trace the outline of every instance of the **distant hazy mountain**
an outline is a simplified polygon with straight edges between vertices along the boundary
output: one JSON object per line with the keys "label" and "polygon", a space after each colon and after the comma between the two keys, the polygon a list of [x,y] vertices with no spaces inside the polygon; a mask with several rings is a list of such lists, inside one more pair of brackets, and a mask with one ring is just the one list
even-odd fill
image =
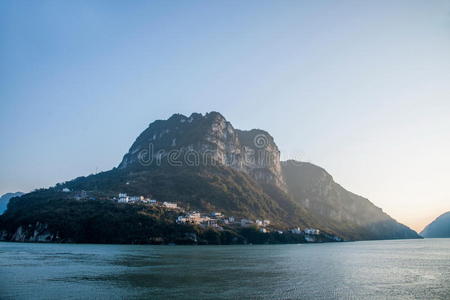
{"label": "distant hazy mountain", "polygon": [[427,226],[425,228],[421,233],[422,236],[426,238],[449,238],[450,236],[450,212],[446,212],[440,216]]}
{"label": "distant hazy mountain", "polygon": [[[277,229],[302,228],[316,228],[347,240],[419,238],[416,232],[397,222],[368,200],[348,191],[333,181],[332,177],[322,168],[306,163],[294,161],[281,162],[279,150],[273,138],[268,132],[258,129],[248,131],[236,129],[219,112],[212,112],[204,115],[197,113],[187,116],[176,114],[166,120],[156,120],[139,135],[117,168],[91,176],[78,178],[53,188],[37,190],[12,201],[8,210],[0,219],[0,230],[4,230],[4,239],[16,239],[24,234],[19,229],[25,224],[32,223],[26,228],[34,228],[37,221],[52,230],[52,234],[76,241],[87,242],[116,242],[117,232],[123,229],[122,236],[128,236],[139,227],[131,226],[131,222],[142,223],[151,222],[140,219],[150,217],[148,212],[131,211],[128,207],[128,213],[124,214],[124,208],[110,208],[110,199],[120,193],[127,193],[131,195],[151,195],[160,201],[175,202],[189,210],[218,211],[237,218],[266,219]],[[74,200],[75,194],[82,190],[88,192],[91,198],[96,200],[79,203]],[[157,237],[155,232],[149,237],[149,231],[143,231],[135,236],[146,240]],[[111,229],[109,233],[99,233],[103,229]],[[61,192],[65,187],[71,192]]]}
{"label": "distant hazy mountain", "polygon": [[390,239],[417,238],[417,233],[406,226],[397,222],[378,207],[365,198],[348,191],[334,181],[332,176],[324,169],[310,163],[291,160],[282,163],[284,176],[290,195],[304,207],[308,212],[317,216],[323,226],[334,229],[332,231],[341,236],[350,237],[355,240],[376,239]]}
{"label": "distant hazy mountain", "polygon": [[0,199],[0,214],[2,214],[6,209],[10,199],[14,197],[19,197],[25,193],[19,192],[15,192],[17,193],[7,193],[1,196]]}

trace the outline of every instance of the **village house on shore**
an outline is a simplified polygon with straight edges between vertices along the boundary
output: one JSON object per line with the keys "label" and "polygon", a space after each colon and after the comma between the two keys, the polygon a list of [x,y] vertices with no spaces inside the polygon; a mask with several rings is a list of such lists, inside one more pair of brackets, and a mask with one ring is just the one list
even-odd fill
{"label": "village house on shore", "polygon": [[[304,235],[306,241],[311,242],[315,241],[317,236],[321,235],[320,229],[310,228],[306,228],[302,230],[300,227],[295,227],[286,231],[278,230],[272,226],[270,220],[264,219],[259,219],[253,220],[246,218],[237,219],[232,216],[227,217],[223,213],[215,211],[207,213],[201,213],[197,211],[191,211],[180,215],[174,220],[178,224],[190,224],[214,228],[218,230],[223,230],[223,226],[255,227],[262,233],[268,233],[273,232],[279,234],[289,233],[294,234]],[[169,210],[184,212],[183,208],[179,207],[177,203],[165,201],[160,202],[150,197],[132,195],[131,197],[126,193],[119,193],[117,198],[115,197],[110,200],[112,200],[122,204],[144,204],[156,206]],[[85,190],[74,193],[74,198],[77,200],[89,199],[88,194]],[[67,193],[71,192],[69,188],[65,188],[61,191]]]}

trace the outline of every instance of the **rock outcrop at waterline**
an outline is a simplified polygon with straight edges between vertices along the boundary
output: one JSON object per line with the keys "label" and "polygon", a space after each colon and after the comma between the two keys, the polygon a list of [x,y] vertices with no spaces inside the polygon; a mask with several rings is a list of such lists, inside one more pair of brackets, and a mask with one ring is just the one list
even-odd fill
{"label": "rock outcrop at waterline", "polygon": [[28,242],[70,242],[70,240],[64,240],[59,237],[58,233],[54,233],[48,228],[48,224],[43,224],[36,222],[35,224],[21,225],[17,227],[15,231],[11,232],[4,230],[0,231],[0,241]]}

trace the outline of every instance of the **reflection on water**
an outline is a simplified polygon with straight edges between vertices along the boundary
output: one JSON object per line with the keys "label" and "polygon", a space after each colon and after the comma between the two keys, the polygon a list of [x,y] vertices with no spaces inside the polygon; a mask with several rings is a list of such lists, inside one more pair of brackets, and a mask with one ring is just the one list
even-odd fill
{"label": "reflection on water", "polygon": [[0,243],[0,298],[28,299],[131,298],[236,298],[321,299],[450,299],[450,239],[427,239],[420,240],[384,241],[297,245],[209,246],[149,246],[127,245],[83,245]]}

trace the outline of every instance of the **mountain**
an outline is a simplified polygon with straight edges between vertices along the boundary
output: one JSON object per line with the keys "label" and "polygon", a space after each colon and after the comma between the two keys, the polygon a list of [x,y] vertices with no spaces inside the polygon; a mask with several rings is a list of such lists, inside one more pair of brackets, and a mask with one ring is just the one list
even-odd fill
{"label": "mountain", "polygon": [[1,196],[0,199],[0,214],[2,214],[6,209],[9,202],[11,198],[15,197],[19,197],[23,195],[25,193],[20,192],[17,192],[13,193],[7,193]]}
{"label": "mountain", "polygon": [[280,152],[271,135],[265,131],[256,129],[248,131],[236,130],[220,113],[212,112],[205,115],[194,113],[189,117],[178,114],[174,115],[167,120],[159,120],[154,122],[140,134],[118,167],[122,169],[130,166],[143,165],[156,165],[163,160],[177,166],[192,166],[216,164],[226,166],[250,176],[260,183],[265,184],[273,184],[282,190],[286,189],[281,173]]}
{"label": "mountain", "polygon": [[428,238],[449,238],[450,236],[450,212],[446,212],[434,220],[433,222],[426,226],[424,230],[420,233],[423,237]]}
{"label": "mountain", "polygon": [[283,174],[287,184],[290,195],[304,207],[308,212],[313,213],[320,218],[321,222],[331,228],[340,236],[349,236],[353,239],[364,240],[368,239],[417,238],[417,233],[408,227],[397,222],[373,204],[367,199],[346,190],[334,181],[331,175],[322,168],[309,163],[290,160],[283,163]]}
{"label": "mountain", "polygon": [[[25,236],[21,228],[29,228],[29,234],[38,231],[49,231],[52,237],[60,236],[71,241],[93,242],[90,236],[102,236],[101,241],[131,242],[127,239],[117,239],[114,233],[137,229],[131,225],[144,217],[149,220],[137,224],[160,224],[162,219],[168,221],[167,214],[145,208],[141,210],[125,205],[112,205],[110,200],[119,193],[152,197],[162,201],[175,202],[187,210],[219,211],[229,216],[252,219],[269,219],[274,229],[286,230],[293,227],[316,228],[327,234],[337,236],[346,240],[412,238],[419,238],[416,232],[395,221],[366,199],[351,193],[339,186],[325,170],[310,164],[293,161],[281,162],[279,150],[272,136],[262,129],[244,130],[235,129],[219,112],[212,112],[204,115],[196,113],[186,116],[177,113],[166,120],[158,120],[150,124],[138,137],[117,167],[112,170],[66,182],[49,189],[42,189],[12,200],[7,212],[0,219],[0,232],[3,227],[3,240]],[[148,241],[166,230],[153,231],[152,236],[148,236],[149,230],[140,230],[132,241]],[[85,191],[91,200],[80,203],[74,200],[81,191]],[[179,227],[169,224],[167,228],[173,228],[177,235],[181,232]],[[128,222],[128,229],[123,228],[123,222]],[[233,234],[246,235],[239,230]]]}

